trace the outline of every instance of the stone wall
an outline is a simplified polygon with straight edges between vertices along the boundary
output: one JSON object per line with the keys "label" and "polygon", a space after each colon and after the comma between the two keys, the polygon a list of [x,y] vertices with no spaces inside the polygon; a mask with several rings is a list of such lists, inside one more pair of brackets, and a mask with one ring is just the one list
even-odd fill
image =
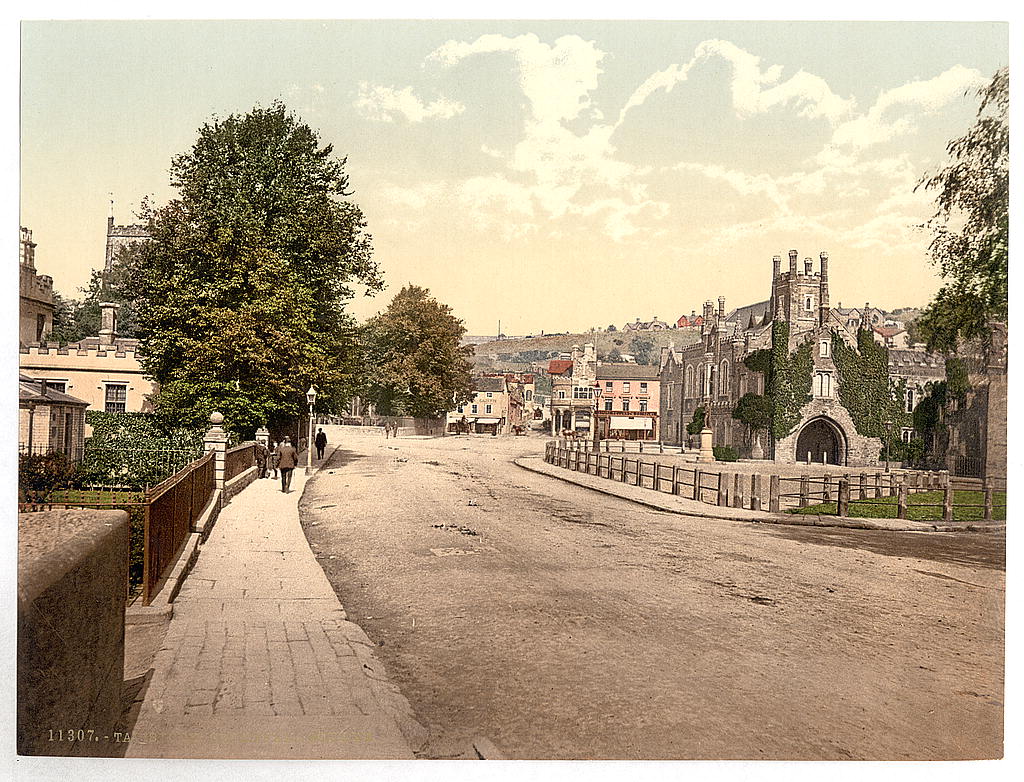
{"label": "stone wall", "polygon": [[124,667],[124,633],[128,556],[128,515],[126,511],[78,509],[19,514],[17,681],[17,749],[23,755],[109,755],[115,726],[121,714]]}

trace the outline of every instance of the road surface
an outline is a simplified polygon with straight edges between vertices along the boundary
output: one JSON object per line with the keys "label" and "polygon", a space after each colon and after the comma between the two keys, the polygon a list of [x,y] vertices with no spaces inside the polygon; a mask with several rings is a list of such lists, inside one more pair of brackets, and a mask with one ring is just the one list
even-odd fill
{"label": "road surface", "polygon": [[378,644],[378,653],[432,738],[421,753],[427,757],[457,757],[473,737],[485,736],[509,758],[678,759],[942,759],[1002,756],[1004,547],[1002,535],[883,532],[748,524],[662,513],[523,470],[510,460],[544,450],[541,438],[462,437],[386,440],[378,434],[334,431],[331,440],[342,445],[307,491],[301,509],[307,538],[352,619]]}

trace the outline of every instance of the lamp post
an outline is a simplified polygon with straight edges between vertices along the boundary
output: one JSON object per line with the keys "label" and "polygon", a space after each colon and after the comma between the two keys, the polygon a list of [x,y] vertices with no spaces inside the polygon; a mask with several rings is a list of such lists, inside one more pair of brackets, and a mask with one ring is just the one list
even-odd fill
{"label": "lamp post", "polygon": [[34,421],[34,415],[36,406],[36,402],[32,401],[27,402],[27,407],[29,414],[28,437],[28,442],[27,446],[28,450],[28,456],[33,456],[33,443]]}
{"label": "lamp post", "polygon": [[890,473],[890,446],[892,434],[893,421],[885,419],[884,424],[886,431],[885,454],[885,472]]}
{"label": "lamp post", "polygon": [[313,412],[317,394],[315,387],[311,385],[306,394],[309,407],[309,416],[307,446],[307,458],[306,475],[310,475],[312,471],[313,430]]}
{"label": "lamp post", "polygon": [[602,389],[599,384],[593,388],[594,406],[594,410],[592,419],[593,429],[593,436],[594,450],[599,452],[600,436],[598,417],[599,402],[602,395]]}

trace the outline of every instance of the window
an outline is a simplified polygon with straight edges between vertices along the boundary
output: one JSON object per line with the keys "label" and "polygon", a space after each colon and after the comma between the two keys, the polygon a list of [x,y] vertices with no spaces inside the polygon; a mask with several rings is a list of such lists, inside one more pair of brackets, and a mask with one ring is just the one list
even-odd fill
{"label": "window", "polygon": [[828,357],[830,348],[829,342],[827,340],[823,340],[819,342],[819,357]]}
{"label": "window", "polygon": [[612,405],[613,404],[611,399],[605,399],[604,404],[604,410],[609,411],[613,410]]}
{"label": "window", "polygon": [[694,371],[692,365],[687,365],[685,372],[685,379],[684,394],[685,398],[693,398],[694,382]]}
{"label": "window", "polygon": [[105,393],[105,412],[110,413],[120,413],[126,411],[126,400],[127,384],[123,383],[107,383]]}
{"label": "window", "polygon": [[485,413],[488,414],[492,413],[492,405],[490,404],[486,404],[485,409]]}
{"label": "window", "polygon": [[628,399],[623,399],[622,402],[622,410],[626,412],[630,411],[630,400]]}
{"label": "window", "polygon": [[910,388],[912,389],[907,389],[906,398],[906,406],[905,411],[909,413],[913,412],[914,408],[914,389]]}
{"label": "window", "polygon": [[648,404],[647,400],[639,400],[639,411],[644,412],[648,411]]}
{"label": "window", "polygon": [[729,362],[726,360],[722,360],[720,368],[720,373],[719,392],[721,396],[727,396],[729,392]]}
{"label": "window", "polygon": [[45,316],[42,314],[38,314],[36,321],[36,341],[41,342],[44,334],[45,326]]}
{"label": "window", "polygon": [[531,401],[533,392],[531,390],[527,389],[525,392],[525,401]]}
{"label": "window", "polygon": [[630,391],[630,382],[628,381],[624,381],[622,385],[622,389],[623,393],[629,393]]}
{"label": "window", "polygon": [[493,395],[492,392],[486,392],[486,397],[488,398],[492,398]]}
{"label": "window", "polygon": [[478,405],[474,403],[471,407],[471,412],[475,414],[478,412]]}
{"label": "window", "polygon": [[902,441],[909,444],[912,438],[913,430],[909,428],[904,428],[902,431]]}
{"label": "window", "polygon": [[62,393],[66,393],[67,385],[67,381],[59,380],[53,380],[47,379],[47,385],[49,389]]}
{"label": "window", "polygon": [[465,406],[461,405],[457,408],[457,412],[461,414],[462,413],[464,413],[464,407]]}
{"label": "window", "polygon": [[831,372],[817,372],[815,375],[815,384],[814,386],[815,396],[829,398],[832,396],[831,389]]}
{"label": "window", "polygon": [[565,390],[559,390],[558,394],[558,398],[560,399],[564,399],[566,398],[566,394]]}
{"label": "window", "polygon": [[804,309],[808,311],[812,310],[813,306],[813,300],[811,296],[805,297]]}
{"label": "window", "polygon": [[605,384],[605,390],[608,391],[612,391],[613,387],[613,382],[611,381],[606,381]]}
{"label": "window", "polygon": [[641,382],[640,385],[640,393],[648,393],[648,383],[646,382]]}

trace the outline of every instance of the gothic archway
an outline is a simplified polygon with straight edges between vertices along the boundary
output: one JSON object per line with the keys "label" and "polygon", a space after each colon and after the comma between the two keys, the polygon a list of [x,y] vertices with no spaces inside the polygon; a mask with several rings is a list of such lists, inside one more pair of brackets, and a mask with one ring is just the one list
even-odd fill
{"label": "gothic archway", "polygon": [[797,438],[795,458],[799,462],[810,462],[840,465],[847,465],[847,437],[841,426],[829,417],[819,416],[807,422]]}

